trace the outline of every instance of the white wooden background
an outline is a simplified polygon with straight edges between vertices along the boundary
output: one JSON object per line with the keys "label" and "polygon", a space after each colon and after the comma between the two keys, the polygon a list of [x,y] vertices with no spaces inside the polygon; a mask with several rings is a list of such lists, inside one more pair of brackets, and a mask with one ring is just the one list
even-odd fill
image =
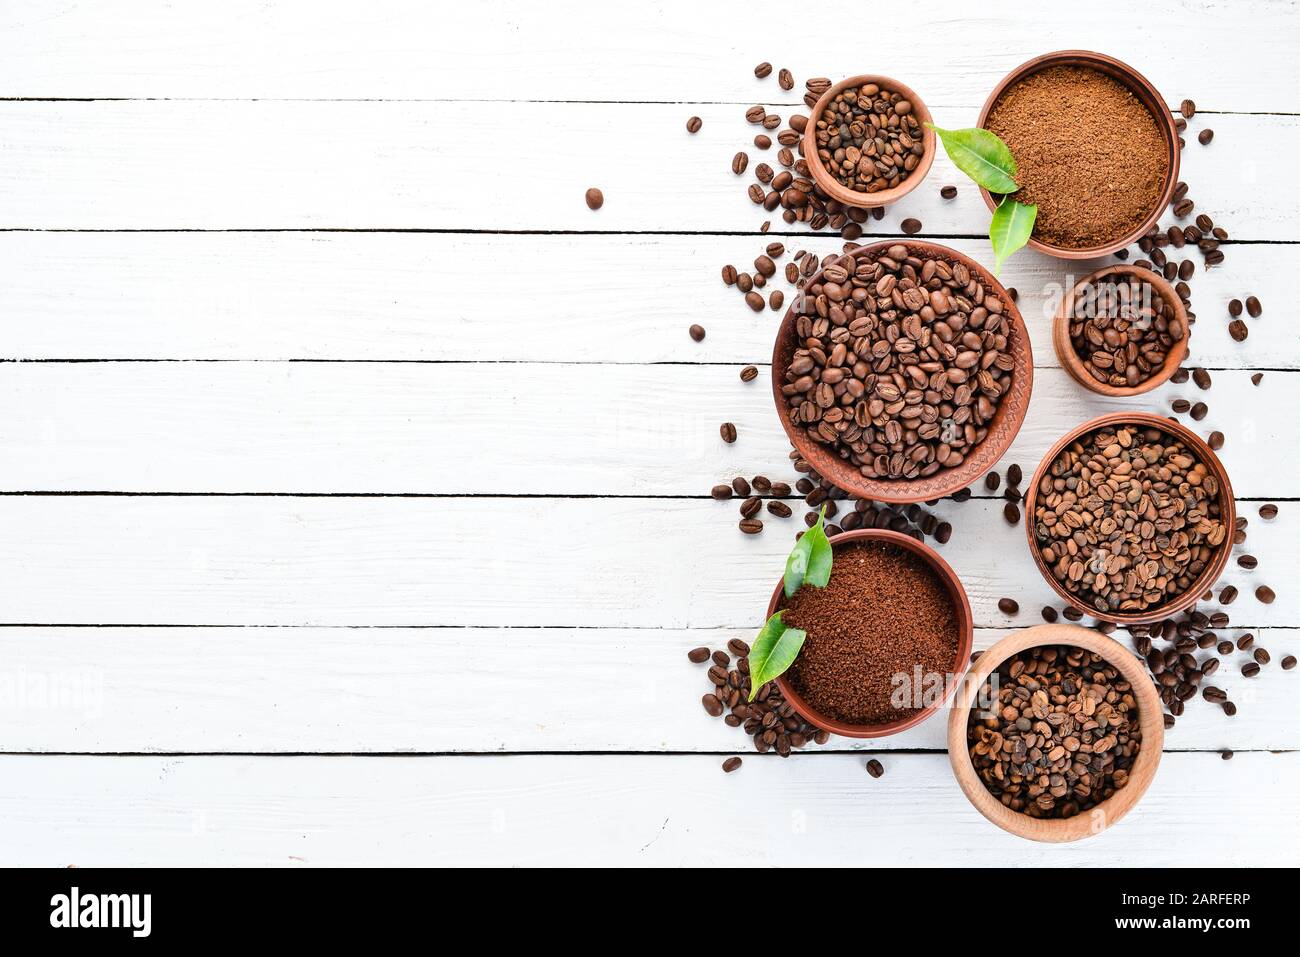
{"label": "white wooden background", "polygon": [[[1193,359],[1214,374],[1203,432],[1218,428],[1260,569],[1226,575],[1242,587],[1229,636],[1251,629],[1277,660],[1300,647],[1300,484],[1295,465],[1300,348],[1290,290],[1300,261],[1300,96],[1295,53],[1300,17],[1292,3],[1183,0],[1136,18],[1130,4],[925,3],[887,36],[863,21],[860,3],[821,4],[850,24],[828,52],[793,31],[788,3],[458,4],[425,1],[8,2],[0,6],[0,585],[0,864],[714,863],[734,861],[737,846],[766,864],[1294,864],[1300,856],[1300,672],[1222,679],[1242,709],[1235,721],[1198,702],[1170,735],[1161,772],[1139,810],[1102,837],[1073,847],[1038,847],[1007,837],[975,815],[950,778],[940,718],[884,742],[844,742],[784,761],[751,755],[743,736],[702,714],[703,676],[684,651],[755,631],[795,520],[748,539],[706,490],[739,472],[791,479],[766,377],[742,386],[737,367],[769,356],[776,315],[753,316],[716,278],[723,262],[747,263],[761,250],[760,220],[728,162],[754,135],[741,114],[754,101],[787,115],[807,76],[873,71],[905,78],[949,127],[970,125],[992,84],[1023,59],[1059,47],[1098,48],[1135,64],[1174,102],[1190,95],[1217,136],[1209,148],[1190,141],[1182,165],[1194,199],[1232,232],[1225,266],[1195,280]],[[938,506],[957,528],[943,553],[966,581],[984,647],[1052,599],[995,499]],[[1006,460],[1029,470],[1066,427],[1116,405],[1086,395],[1056,366],[1046,316],[1067,268],[1027,251],[1005,269],[1031,322],[1038,368],[1030,417]],[[974,189],[940,156],[927,182],[871,231],[894,237],[902,217],[987,262],[986,213]],[[1254,293],[1266,306],[1244,346],[1226,336],[1225,300]],[[762,59],[793,69],[801,86],[790,95],[750,72]],[[825,254],[839,243],[795,232],[786,244]],[[1161,411],[1190,384],[1126,404]],[[1261,501],[1280,502],[1283,515],[1267,526],[1254,516]],[[862,750],[881,752],[887,775],[867,777]],[[1014,622],[996,611],[1003,594],[1026,609]],[[1280,593],[1268,608],[1250,595],[1258,581]],[[582,203],[589,184],[607,195],[598,214]],[[734,447],[717,441],[724,418],[740,426]],[[746,757],[737,775],[718,770],[729,753]],[[710,333],[698,346],[685,333],[698,320]]]}

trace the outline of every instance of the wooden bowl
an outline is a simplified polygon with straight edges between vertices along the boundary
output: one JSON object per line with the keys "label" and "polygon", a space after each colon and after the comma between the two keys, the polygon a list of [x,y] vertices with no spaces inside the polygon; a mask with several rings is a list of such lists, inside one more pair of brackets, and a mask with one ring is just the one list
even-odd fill
{"label": "wooden bowl", "polygon": [[[793,446],[818,473],[843,490],[865,498],[888,503],[913,503],[942,498],[974,483],[1001,459],[1020,429],[1029,405],[1033,379],[1033,359],[1028,330],[1018,309],[1004,287],[978,262],[948,247],[913,239],[900,239],[860,247],[847,254],[854,257],[875,256],[894,245],[903,245],[914,253],[964,264],[984,285],[1002,297],[1011,327],[1010,347],[1014,361],[1012,388],[1003,396],[984,441],[956,468],[942,470],[929,477],[910,480],[887,480],[867,478],[852,464],[806,436],[805,430],[791,421],[789,407],[781,389],[785,383],[785,371],[796,348],[795,306],[800,296],[794,296],[776,335],[772,360],[772,388],[778,416]],[[821,271],[809,278],[805,288],[810,288],[821,280]]]}
{"label": "wooden bowl", "polygon": [[932,116],[923,101],[910,88],[891,78],[878,75],[860,75],[840,81],[823,93],[812,110],[802,141],[802,151],[814,181],[824,194],[848,207],[867,208],[880,207],[894,203],[918,186],[928,173],[932,165],[936,146],[936,137],[933,130],[923,125],[923,154],[916,168],[897,187],[873,193],[864,193],[846,188],[827,170],[819,158],[816,137],[817,120],[831,101],[845,89],[869,83],[877,84],[883,89],[899,93],[913,104],[913,114],[923,124],[932,122]]}
{"label": "wooden bowl", "polygon": [[[1232,549],[1232,535],[1235,525],[1235,502],[1228,474],[1220,459],[1199,436],[1182,424],[1152,413],[1134,411],[1110,413],[1091,420],[1073,429],[1054,444],[1041,461],[1025,491],[1023,507],[1025,527],[1031,553],[1040,572],[1051,587],[1065,602],[1100,620],[1122,625],[1146,624],[1167,618],[1196,604],[1204,593],[1213,587],[1227,565]],[[1169,602],[1155,608],[1133,613],[1104,612],[1095,608],[1080,605],[1078,599],[1063,587],[1052,574],[1039,550],[1034,531],[1034,516],[1040,483],[1059,454],[1075,440],[1099,429],[1120,425],[1133,425],[1157,428],[1177,438],[1192,450],[1219,482],[1220,519],[1230,532],[1215,556],[1189,588]]]}
{"label": "wooden bowl", "polygon": [[[1040,624],[1007,636],[982,653],[969,671],[953,704],[948,725],[948,749],[950,762],[961,790],[982,815],[1004,830],[1021,837],[1042,842],[1070,842],[1097,834],[1119,821],[1138,802],[1150,784],[1161,761],[1164,733],[1162,702],[1143,662],[1119,643],[1091,629],[1071,624]],[[1142,737],[1141,748],[1131,770],[1128,784],[1100,804],[1069,819],[1038,819],[1004,806],[981,782],[971,760],[967,740],[967,730],[971,709],[985,680],[1006,660],[1027,649],[1049,645],[1069,645],[1099,654],[1115,667],[1131,685],[1139,704],[1139,725]]]}
{"label": "wooden bowl", "polygon": [[[920,557],[942,582],[953,604],[959,633],[958,646],[950,672],[953,677],[960,676],[967,666],[973,643],[973,618],[966,593],[954,570],[929,546],[907,535],[887,530],[863,529],[837,534],[829,539],[833,549],[859,541],[870,541],[894,544]],[[781,694],[809,723],[828,732],[854,738],[871,738],[888,736],[918,725],[941,707],[955,689],[956,681],[949,681],[940,700],[925,708],[895,721],[872,725],[849,724],[830,717],[814,709],[790,685],[782,674],[775,679]],[[768,607],[767,618],[776,613],[784,604],[783,581],[778,581]]]}
{"label": "wooden bowl", "polygon": [[[1142,394],[1153,390],[1166,382],[1187,358],[1191,332],[1184,303],[1169,281],[1154,271],[1133,265],[1121,263],[1100,268],[1081,279],[1063,298],[1053,331],[1053,344],[1059,360],[1072,377],[1086,388],[1103,396],[1124,397]],[[1174,320],[1183,330],[1182,339],[1171,348],[1161,369],[1139,385],[1132,387],[1118,387],[1100,382],[1087,372],[1084,361],[1077,353],[1071,340],[1069,327],[1076,299],[1086,288],[1111,275],[1124,275],[1152,286],[1163,301],[1171,304],[1174,314]]]}
{"label": "wooden bowl", "polygon": [[[984,128],[994,104],[1008,88],[1030,74],[1055,66],[1079,66],[1088,67],[1111,76],[1126,86],[1143,104],[1155,119],[1165,141],[1169,163],[1165,183],[1156,205],[1136,227],[1128,233],[1104,245],[1087,248],[1069,248],[1053,246],[1031,237],[1028,246],[1054,257],[1071,260],[1091,259],[1111,254],[1132,244],[1154,227],[1170,203],[1178,178],[1180,155],[1179,137],[1172,114],[1154,85],[1129,65],[1105,54],[1081,50],[1064,50],[1041,55],[1015,68],[994,88],[979,114],[977,126]],[[997,207],[993,196],[981,187],[980,192],[991,213]]]}

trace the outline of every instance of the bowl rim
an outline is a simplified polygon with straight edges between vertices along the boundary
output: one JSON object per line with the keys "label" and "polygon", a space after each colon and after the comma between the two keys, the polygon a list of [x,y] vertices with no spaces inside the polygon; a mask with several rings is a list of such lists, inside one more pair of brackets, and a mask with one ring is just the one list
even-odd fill
{"label": "bowl rim", "polygon": [[[828,732],[854,738],[872,738],[890,736],[918,725],[940,709],[954,692],[968,666],[973,642],[974,622],[969,600],[960,579],[950,565],[930,546],[908,535],[890,530],[872,528],[842,532],[829,538],[833,549],[859,541],[873,541],[897,545],[920,557],[940,579],[953,602],[959,632],[957,653],[954,658],[952,673],[957,680],[947,684],[939,700],[903,718],[874,725],[851,724],[827,716],[813,708],[790,685],[783,674],[774,679],[782,695],[791,706],[812,725]],[[778,580],[768,605],[767,618],[776,613],[784,598],[783,581]]]}
{"label": "bowl rim", "polygon": [[[1056,65],[1089,66],[1121,81],[1151,112],[1164,137],[1170,162],[1165,185],[1155,206],[1139,225],[1119,239],[1096,247],[1072,248],[1054,246],[1031,237],[1027,246],[1057,258],[1074,260],[1091,259],[1111,254],[1132,244],[1154,228],[1170,203],[1178,181],[1181,153],[1178,133],[1171,111],[1156,87],[1143,75],[1127,63],[1103,53],[1078,49],[1066,49],[1047,53],[1033,58],[1012,69],[993,89],[980,111],[976,126],[984,129],[994,104],[1010,86],[1029,75]],[[980,186],[980,193],[991,213],[997,206],[988,190]]]}
{"label": "bowl rim", "polygon": [[[1164,708],[1143,661],[1117,641],[1090,628],[1066,623],[1036,625],[1007,634],[979,656],[963,681],[949,717],[947,738],[949,761],[960,789],[984,817],[1004,830],[1021,837],[1042,842],[1072,842],[1102,832],[1123,818],[1145,794],[1161,762],[1164,739]],[[1071,818],[1051,819],[1035,818],[1003,806],[985,786],[974,769],[967,741],[967,726],[976,695],[989,675],[1010,657],[1030,648],[1053,645],[1073,646],[1098,653],[1116,668],[1132,686],[1139,705],[1139,724],[1142,734],[1141,748],[1130,773],[1128,785],[1098,805]]]}
{"label": "bowl rim", "polygon": [[933,123],[932,115],[924,102],[910,87],[890,77],[873,74],[864,74],[844,79],[832,85],[818,99],[813,107],[801,140],[803,154],[813,180],[825,195],[847,207],[867,209],[885,206],[898,201],[918,186],[928,174],[933,164],[936,142],[934,131],[923,124],[923,154],[917,167],[898,186],[870,194],[849,190],[841,184],[826,169],[817,154],[816,129],[817,120],[831,100],[845,89],[868,83],[874,83],[893,92],[900,93],[913,104],[913,113],[922,124]]}
{"label": "bowl rim", "polygon": [[[1128,397],[1147,393],[1164,384],[1187,359],[1192,331],[1188,322],[1186,307],[1171,283],[1156,271],[1128,263],[1121,262],[1100,267],[1078,280],[1062,298],[1055,320],[1053,343],[1059,360],[1073,378],[1086,388],[1098,394],[1113,397]],[[1108,276],[1117,274],[1130,276],[1141,282],[1150,284],[1165,301],[1172,304],[1175,319],[1183,329],[1183,337],[1169,352],[1159,372],[1134,387],[1117,387],[1100,383],[1088,373],[1069,336],[1069,320],[1075,301],[1084,288]]]}
{"label": "bowl rim", "polygon": [[1180,422],[1149,412],[1121,411],[1106,414],[1087,421],[1066,432],[1044,455],[1025,490],[1023,507],[1026,535],[1036,567],[1055,593],[1069,605],[1098,620],[1120,625],[1150,624],[1181,612],[1199,602],[1203,594],[1214,586],[1226,567],[1232,551],[1231,533],[1227,536],[1214,557],[1189,588],[1166,604],[1135,613],[1104,612],[1095,608],[1085,607],[1056,581],[1040,552],[1035,538],[1033,517],[1040,483],[1047,470],[1065,448],[1081,437],[1104,427],[1125,424],[1156,428],[1173,435],[1190,447],[1219,481],[1221,518],[1231,532],[1235,524],[1235,498],[1227,470],[1215,452],[1195,433]]}
{"label": "bowl rim", "polygon": [[1000,295],[1012,327],[1013,389],[1002,400],[990,426],[990,434],[960,466],[920,479],[885,480],[865,478],[856,468],[805,436],[805,430],[791,422],[788,404],[782,390],[785,383],[784,347],[794,336],[795,308],[808,289],[822,278],[824,268],[809,277],[803,289],[794,295],[775,334],[770,377],[778,418],[793,447],[816,471],[840,489],[874,501],[900,505],[943,498],[966,487],[996,465],[1013,442],[1025,419],[1032,394],[1034,366],[1032,343],[1029,330],[1018,307],[1005,288],[985,267],[961,252],[933,242],[904,237],[859,246],[836,258],[876,255],[897,244],[950,262],[960,262],[973,272],[985,286]]}

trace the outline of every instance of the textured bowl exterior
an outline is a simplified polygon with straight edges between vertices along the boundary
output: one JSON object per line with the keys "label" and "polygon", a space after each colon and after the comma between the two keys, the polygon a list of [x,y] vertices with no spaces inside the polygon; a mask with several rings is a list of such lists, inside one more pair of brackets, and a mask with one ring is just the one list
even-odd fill
{"label": "textured bowl exterior", "polygon": [[[1158,223],[1160,217],[1169,205],[1178,179],[1181,152],[1178,141],[1179,137],[1172,114],[1154,85],[1129,65],[1105,54],[1082,50],[1063,50],[1042,55],[1017,66],[994,88],[981,110],[976,126],[985,128],[993,106],[1008,88],[1028,75],[1053,66],[1081,66],[1090,67],[1111,76],[1122,83],[1140,99],[1155,119],[1165,139],[1169,164],[1166,182],[1156,206],[1141,223],[1125,236],[1102,246],[1078,249],[1052,246],[1031,237],[1028,246],[1054,257],[1071,260],[1091,259],[1111,254],[1134,243]],[[991,213],[997,205],[989,192],[981,187],[980,192]]]}
{"label": "textured bowl exterior", "polygon": [[[775,338],[771,379],[778,416],[793,446],[819,474],[847,492],[885,503],[913,503],[942,498],[972,484],[998,463],[1018,433],[1028,409],[1033,381],[1033,359],[1028,329],[1018,309],[1003,286],[985,268],[967,256],[944,246],[919,240],[905,239],[876,243],[853,250],[852,256],[874,256],[899,243],[919,254],[962,263],[1003,300],[1011,323],[1010,349],[1014,362],[1012,388],[1003,396],[984,441],[956,469],[945,469],[929,477],[912,480],[883,480],[864,477],[857,468],[806,436],[805,431],[791,420],[789,407],[782,392],[785,370],[797,346],[794,307],[799,295],[794,296]],[[809,287],[822,277],[819,270],[807,283]]]}
{"label": "textured bowl exterior", "polygon": [[1044,579],[1062,600],[1096,619],[1122,625],[1147,624],[1167,618],[1195,605],[1222,575],[1232,551],[1231,533],[1224,541],[1214,559],[1188,589],[1169,603],[1142,612],[1125,614],[1105,612],[1080,606],[1075,598],[1056,580],[1039,551],[1034,532],[1033,519],[1040,482],[1052,464],[1064,449],[1081,437],[1102,428],[1128,424],[1157,428],[1176,437],[1190,447],[1218,480],[1221,518],[1231,532],[1235,524],[1235,499],[1227,471],[1218,457],[1201,438],[1181,423],[1148,412],[1118,412],[1104,415],[1084,423],[1069,432],[1056,442],[1041,461],[1025,491],[1024,506],[1024,522],[1031,555]]}
{"label": "textured bowl exterior", "polygon": [[[1095,835],[1116,823],[1136,805],[1153,780],[1162,756],[1164,735],[1163,706],[1143,662],[1121,644],[1095,630],[1072,624],[1042,624],[1010,634],[982,653],[962,684],[950,713],[947,738],[950,763],[961,790],[984,817],[1007,832],[1032,840],[1057,843],[1074,841]],[[967,739],[969,715],[982,683],[1006,660],[1030,648],[1053,645],[1075,646],[1101,655],[1120,672],[1132,686],[1138,702],[1142,743],[1126,787],[1093,808],[1071,818],[1044,820],[1007,808],[990,793],[978,776],[971,761]]]}
{"label": "textured bowl exterior", "polygon": [[933,163],[936,140],[935,132],[927,126],[923,126],[923,155],[916,169],[896,187],[869,194],[850,190],[838,182],[823,165],[817,154],[816,133],[816,121],[834,97],[845,89],[868,83],[874,83],[887,90],[901,94],[913,104],[913,113],[922,124],[934,122],[928,108],[913,90],[893,78],[877,75],[860,75],[843,80],[829,88],[818,100],[812,111],[802,142],[803,154],[815,182],[824,194],[846,206],[858,208],[872,208],[893,204],[917,187],[928,174]]}
{"label": "textured bowl exterior", "polygon": [[[973,617],[965,590],[955,572],[931,547],[907,535],[887,530],[863,529],[834,535],[830,540],[833,548],[860,541],[873,541],[894,544],[920,557],[942,581],[953,603],[959,632],[957,651],[950,673],[957,677],[965,671],[973,644]],[[889,736],[918,725],[938,710],[953,692],[953,686],[947,687],[941,701],[899,720],[875,725],[859,725],[842,722],[816,711],[787,683],[783,675],[774,680],[785,699],[811,724],[826,731],[848,737],[869,738]],[[776,613],[784,600],[783,581],[778,581],[768,606],[767,618]]]}
{"label": "textured bowl exterior", "polygon": [[[1170,282],[1157,272],[1130,264],[1119,263],[1101,268],[1082,278],[1063,298],[1053,330],[1053,345],[1059,360],[1072,378],[1091,391],[1109,397],[1126,397],[1147,393],[1165,383],[1188,357],[1191,331],[1185,306]],[[1128,276],[1152,285],[1163,300],[1172,304],[1176,322],[1183,328],[1183,338],[1168,354],[1164,365],[1157,373],[1136,387],[1118,387],[1100,383],[1086,371],[1084,362],[1075,350],[1069,335],[1069,318],[1072,314],[1075,300],[1086,287],[1107,276],[1116,274]]]}

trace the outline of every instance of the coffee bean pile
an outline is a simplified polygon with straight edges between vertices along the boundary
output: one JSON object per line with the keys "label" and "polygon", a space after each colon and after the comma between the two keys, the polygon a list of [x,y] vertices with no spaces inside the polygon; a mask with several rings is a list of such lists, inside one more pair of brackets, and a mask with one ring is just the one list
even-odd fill
{"label": "coffee bean pile", "polygon": [[1052,464],[1040,481],[1033,517],[1035,539],[1050,573],[1087,608],[1124,613],[1144,611],[1165,604],[1191,587],[1229,535],[1220,518],[1218,479],[1181,442],[1158,429],[1126,426],[1099,430],[1070,444]]}
{"label": "coffee bean pile", "polygon": [[914,479],[959,466],[985,437],[1002,396],[1009,390],[1014,362],[1009,346],[1010,326],[1005,303],[961,263],[915,255],[902,243],[877,254],[847,256],[828,266],[794,303],[797,346],[785,371],[782,392],[788,402],[792,421],[814,440],[855,465],[867,478]]}
{"label": "coffee bean pile", "polygon": [[783,757],[812,743],[825,744],[829,739],[829,733],[816,728],[805,721],[784,698],[774,681],[761,686],[753,702],[748,701],[751,685],[748,659],[749,645],[740,639],[732,639],[725,650],[700,647],[688,651],[688,659],[695,664],[709,664],[708,677],[713,689],[702,697],[702,707],[711,717],[722,717],[728,726],[741,728],[752,737],[753,748],[760,753],[773,751]]}
{"label": "coffee bean pile", "polygon": [[[973,708],[968,726],[968,743],[975,770],[987,788],[1005,807],[1039,818],[1068,818],[1096,806],[1126,786],[1141,745],[1138,703],[1129,682],[1101,656],[1073,647],[1035,647],[1009,660],[997,670],[996,702],[987,716]],[[985,686],[986,695],[993,696],[991,682]]]}
{"label": "coffee bean pile", "polygon": [[886,90],[873,82],[844,90],[833,97],[816,120],[815,131],[818,158],[826,170],[841,184],[852,191],[869,194],[897,187],[918,165],[924,154],[923,130],[910,101],[900,93]]}
{"label": "coffee bean pile", "polygon": [[1103,276],[1075,297],[1069,323],[1069,333],[1072,345],[1088,374],[1102,384],[1123,388],[1134,388],[1161,371],[1172,348],[1184,339],[1185,331],[1172,303],[1166,302],[1150,283],[1141,282],[1122,274]]}

